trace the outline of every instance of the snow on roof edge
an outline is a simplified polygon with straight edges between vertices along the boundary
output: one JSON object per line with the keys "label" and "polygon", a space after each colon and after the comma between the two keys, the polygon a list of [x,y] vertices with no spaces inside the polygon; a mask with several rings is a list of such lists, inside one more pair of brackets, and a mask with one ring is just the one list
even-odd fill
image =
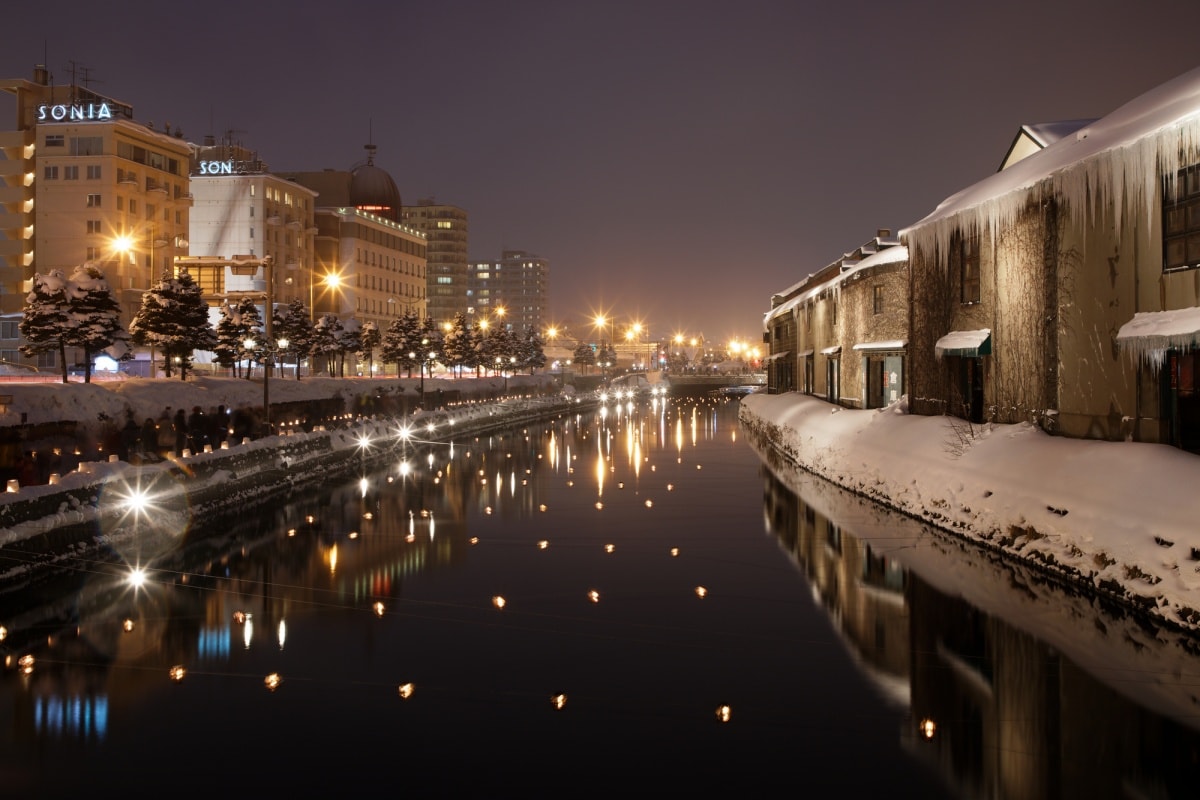
{"label": "snow on roof edge", "polygon": [[925,251],[947,252],[954,231],[965,228],[995,234],[1000,227],[1013,224],[1028,202],[1048,196],[1064,197],[1069,213],[1078,220],[1085,213],[1108,205],[1122,209],[1139,201],[1145,203],[1149,212],[1157,201],[1159,174],[1172,178],[1180,168],[1200,157],[1200,66],[1150,90],[1092,124],[945,199],[929,215],[899,232],[909,245]]}

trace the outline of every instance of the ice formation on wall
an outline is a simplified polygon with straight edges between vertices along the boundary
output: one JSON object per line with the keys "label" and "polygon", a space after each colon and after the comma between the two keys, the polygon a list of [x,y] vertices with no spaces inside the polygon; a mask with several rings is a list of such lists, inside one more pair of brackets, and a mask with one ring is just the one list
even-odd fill
{"label": "ice formation on wall", "polygon": [[1029,203],[1053,197],[1063,201],[1074,222],[1094,219],[1099,208],[1114,208],[1118,235],[1124,217],[1142,212],[1151,216],[1160,200],[1162,180],[1172,192],[1177,171],[1200,161],[1200,67],[1157,87],[1081,130],[946,199],[928,216],[901,232],[910,246],[927,253],[948,253],[952,236],[959,230],[991,233],[993,242],[998,231],[1012,225]]}

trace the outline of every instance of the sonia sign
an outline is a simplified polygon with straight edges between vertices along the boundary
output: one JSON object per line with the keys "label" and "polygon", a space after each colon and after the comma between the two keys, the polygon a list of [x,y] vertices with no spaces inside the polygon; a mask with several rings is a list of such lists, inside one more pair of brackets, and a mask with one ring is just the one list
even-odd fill
{"label": "sonia sign", "polygon": [[86,104],[67,104],[39,105],[37,118],[39,122],[52,121],[56,122],[69,121],[91,121],[112,120],[113,116],[109,103],[88,103]]}

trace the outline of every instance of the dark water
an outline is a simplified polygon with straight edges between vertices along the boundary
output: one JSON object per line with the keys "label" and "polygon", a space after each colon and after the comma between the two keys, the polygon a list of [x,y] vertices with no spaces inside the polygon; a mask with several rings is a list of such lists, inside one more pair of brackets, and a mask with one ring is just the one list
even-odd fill
{"label": "dark water", "polygon": [[[676,400],[557,420],[483,439],[392,450],[365,473],[268,509],[239,509],[227,519],[194,520],[170,547],[125,544],[52,573],[23,576],[0,595],[6,663],[0,686],[0,796],[73,796],[102,787],[131,796],[339,796],[366,790],[419,796],[564,797],[675,792],[827,796],[1169,796],[1197,770],[1194,694],[1200,675],[1192,641],[1110,612],[785,469],[778,479],[741,435],[735,401]],[[129,561],[148,565],[148,582],[135,591],[124,580]],[[1068,640],[1083,628],[1077,661]],[[27,675],[17,661],[24,654],[35,658]]]}

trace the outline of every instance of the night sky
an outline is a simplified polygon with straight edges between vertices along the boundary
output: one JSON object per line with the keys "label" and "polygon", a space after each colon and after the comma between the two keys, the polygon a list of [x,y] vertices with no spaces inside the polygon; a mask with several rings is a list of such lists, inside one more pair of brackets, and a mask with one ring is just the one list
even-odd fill
{"label": "night sky", "polygon": [[[524,249],[550,260],[550,318],[578,332],[598,313],[647,324],[655,336],[685,333],[758,339],[770,296],[872,237],[878,228],[900,229],[921,219],[946,197],[995,171],[1021,123],[1103,116],[1139,94],[1200,64],[1200,4],[1194,0],[1010,0],[1005,3],[712,0],[572,2],[261,2],[182,4],[128,0],[116,5],[68,1],[24,4],[4,12],[2,76],[31,78],[34,64],[46,63],[57,83],[69,83],[71,63],[87,69],[95,90],[133,105],[137,120],[178,126],[192,142],[229,131],[276,170],[346,169],[364,159],[368,140],[378,147],[376,163],[394,176],[406,204],[430,196],[468,210],[472,259],[496,259],[502,249]],[[0,97],[0,128],[12,127],[11,99]]]}

